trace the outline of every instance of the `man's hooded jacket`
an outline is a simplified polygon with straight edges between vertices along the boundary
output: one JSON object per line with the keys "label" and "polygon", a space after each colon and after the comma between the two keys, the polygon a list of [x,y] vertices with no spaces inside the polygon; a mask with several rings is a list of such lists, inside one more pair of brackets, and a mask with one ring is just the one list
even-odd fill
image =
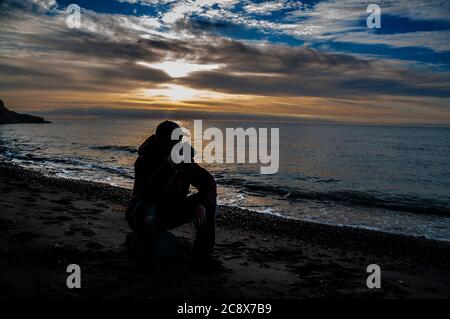
{"label": "man's hooded jacket", "polygon": [[205,169],[199,166],[192,158],[191,163],[182,163],[175,165],[168,160],[169,154],[165,154],[160,148],[156,142],[156,136],[152,135],[138,148],[138,157],[135,163],[135,180],[133,192],[133,203],[137,200],[144,200],[145,202],[159,204],[170,204],[178,202],[185,198],[189,192],[190,185],[194,186],[198,191],[197,195],[200,204],[202,204],[206,207],[215,204],[217,193],[216,184],[212,175]]}

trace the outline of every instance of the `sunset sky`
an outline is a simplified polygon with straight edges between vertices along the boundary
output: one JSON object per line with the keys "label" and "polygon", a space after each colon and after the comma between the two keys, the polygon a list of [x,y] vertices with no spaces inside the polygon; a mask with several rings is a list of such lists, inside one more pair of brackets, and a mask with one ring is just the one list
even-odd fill
{"label": "sunset sky", "polygon": [[[304,1],[196,0],[186,1],[164,0],[112,0],[108,1],[68,0],[36,0],[30,1],[0,0],[0,97],[10,109],[44,115],[49,118],[115,117],[177,116],[199,118],[248,118],[353,122],[360,123],[450,123],[450,1],[389,0],[385,1]],[[371,2],[381,6],[381,29],[368,29],[366,8]],[[81,7],[80,28],[69,28],[67,6],[73,3]]]}

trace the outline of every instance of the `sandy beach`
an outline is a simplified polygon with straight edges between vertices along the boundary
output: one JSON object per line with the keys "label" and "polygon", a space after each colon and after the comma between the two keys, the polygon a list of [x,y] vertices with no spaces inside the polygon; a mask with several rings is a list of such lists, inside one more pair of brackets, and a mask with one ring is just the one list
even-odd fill
{"label": "sandy beach", "polygon": [[[124,243],[129,230],[124,218],[124,208],[129,197],[129,190],[95,183],[47,177],[4,162],[0,162],[0,298],[35,298],[56,299],[65,298],[88,299],[97,298],[106,299],[123,298],[127,299],[208,298],[253,298],[288,299],[326,297],[389,298],[448,298],[450,294],[450,243],[363,230],[301,222],[222,206],[218,210],[216,255],[227,269],[219,274],[203,274],[193,271],[185,257],[166,259],[159,271],[150,271],[142,260],[131,257]],[[368,289],[366,285],[366,267],[370,264],[377,264],[382,268],[382,289]],[[66,267],[70,264],[79,264],[82,272],[82,289],[68,289],[66,285]],[[193,226],[186,225],[172,232],[187,243],[193,238]]]}

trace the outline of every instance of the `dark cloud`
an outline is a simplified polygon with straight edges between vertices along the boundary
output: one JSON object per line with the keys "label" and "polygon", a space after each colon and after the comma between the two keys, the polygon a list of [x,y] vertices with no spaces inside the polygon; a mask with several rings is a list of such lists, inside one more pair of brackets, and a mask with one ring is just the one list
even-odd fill
{"label": "dark cloud", "polygon": [[113,40],[99,34],[73,29],[64,28],[56,33],[49,34],[27,35],[23,35],[23,40],[29,43],[33,43],[36,45],[41,45],[49,50],[62,52],[73,55],[77,55],[81,58],[90,57],[115,60],[119,59],[130,60],[142,60],[155,61],[165,57],[158,51],[136,39]]}
{"label": "dark cloud", "polygon": [[439,82],[433,82],[444,87],[422,86],[422,81],[411,81],[412,83],[405,82],[408,78],[391,79],[387,78],[374,78],[360,74],[347,76],[331,71],[320,70],[316,72],[304,72],[297,74],[285,74],[273,77],[255,74],[234,75],[221,72],[203,72],[195,73],[188,77],[177,80],[177,83],[200,89],[216,90],[232,94],[246,94],[276,96],[305,96],[328,97],[341,97],[385,95],[429,96],[436,97],[450,97],[450,86],[443,76]]}
{"label": "dark cloud", "polygon": [[8,65],[0,63],[0,72],[3,76],[0,80],[0,89],[17,90],[42,90],[44,89],[54,91],[68,90],[86,92],[120,92],[125,90],[134,89],[138,86],[144,86],[148,88],[154,87],[171,79],[166,73],[160,70],[153,69],[129,62],[118,62],[114,64],[110,64],[106,63],[94,65],[86,65],[78,61],[62,60],[50,62],[37,61],[36,59],[27,59],[27,61],[19,61],[15,60],[16,65],[12,64]]}
{"label": "dark cloud", "polygon": [[194,18],[188,19],[183,19],[176,21],[175,26],[176,30],[188,30],[195,34],[206,34],[212,31],[222,31],[231,30],[237,26],[237,25],[228,21],[222,20],[209,20],[201,18]]}

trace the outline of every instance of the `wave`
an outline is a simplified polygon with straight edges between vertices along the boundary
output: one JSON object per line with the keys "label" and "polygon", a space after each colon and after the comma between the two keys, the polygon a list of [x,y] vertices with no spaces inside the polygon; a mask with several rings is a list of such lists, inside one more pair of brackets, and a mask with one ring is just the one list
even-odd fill
{"label": "wave", "polygon": [[91,164],[88,166],[95,170],[100,170],[118,175],[129,179],[133,179],[134,175],[131,169],[126,168],[119,166],[112,166],[97,164]]}
{"label": "wave", "polygon": [[357,205],[366,207],[381,208],[391,210],[423,214],[433,214],[437,215],[450,216],[450,201],[424,198],[413,195],[409,195],[391,194],[373,191],[365,191],[343,190],[323,192],[317,191],[312,191],[289,187],[265,185],[238,178],[231,178],[221,177],[218,182],[223,185],[227,185],[240,188],[250,192],[262,195],[271,195],[281,197],[286,200],[299,201],[311,200],[323,202],[327,201],[350,205]]}
{"label": "wave", "polygon": [[13,152],[9,150],[0,148],[0,155],[9,159],[14,159],[22,161],[30,161],[38,163],[41,162],[50,162],[55,163],[68,164],[82,166],[86,164],[82,159],[76,158],[47,157],[40,156],[28,153],[24,154]]}
{"label": "wave", "polygon": [[91,149],[100,150],[118,151],[125,152],[133,153],[137,153],[137,148],[135,147],[128,146],[110,145],[101,145],[99,146],[94,146],[90,147]]}
{"label": "wave", "polygon": [[10,159],[14,159],[24,163],[30,162],[35,163],[39,163],[47,165],[56,164],[62,164],[63,168],[72,170],[75,169],[79,171],[87,169],[102,171],[122,176],[128,178],[128,179],[133,178],[132,169],[120,166],[113,166],[105,164],[98,163],[94,163],[90,161],[86,161],[85,159],[76,157],[71,158],[61,157],[49,157],[39,156],[32,154],[28,153],[23,155],[23,154],[12,152],[6,148],[0,149],[0,156]]}

